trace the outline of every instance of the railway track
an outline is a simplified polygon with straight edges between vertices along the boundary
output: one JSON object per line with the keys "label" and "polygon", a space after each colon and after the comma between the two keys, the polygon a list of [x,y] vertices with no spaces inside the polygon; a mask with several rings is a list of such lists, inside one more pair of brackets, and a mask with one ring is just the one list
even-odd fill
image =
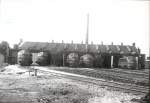
{"label": "railway track", "polygon": [[78,69],[74,68],[63,68],[59,69],[55,68],[54,70],[61,71],[70,72],[68,73],[73,73],[77,74],[84,75],[97,78],[104,78],[110,80],[117,81],[125,83],[129,83],[138,85],[142,86],[145,85],[143,86],[147,86],[149,85],[149,81],[148,77],[146,78],[147,77],[137,76],[135,73],[134,75],[121,73],[119,72],[120,73],[113,71],[112,73],[110,70],[110,72],[106,70],[105,71],[101,70],[96,70],[85,68],[76,68]]}
{"label": "railway track", "polygon": [[74,80],[88,83],[100,86],[101,87],[105,87],[116,90],[120,90],[127,93],[131,93],[137,95],[145,95],[149,90],[149,88],[145,86],[141,86],[130,84],[115,82],[111,81],[107,81],[103,79],[100,79],[86,76],[73,74],[61,72],[56,71],[52,70],[44,69],[46,70],[40,69],[38,69],[39,71],[44,72],[48,74],[48,73],[52,73],[50,75],[56,76],[57,77],[70,79]]}
{"label": "railway track", "polygon": [[118,70],[114,69],[116,70],[112,69],[114,70],[110,69],[101,69],[97,70],[93,69],[84,69],[84,71],[92,72],[103,73],[107,74],[105,73],[109,74],[108,73],[111,75],[116,75],[116,76],[120,75],[125,77],[136,78],[149,79],[149,74],[143,73],[132,72],[128,71]]}
{"label": "railway track", "polygon": [[94,73],[100,73],[101,74],[102,73],[112,75],[124,77],[131,78],[136,78],[149,80],[149,74],[147,73],[135,72],[131,70],[131,71],[126,70],[124,71],[125,70],[115,69],[97,69],[83,68],[76,68],[78,69],[74,68],[69,69],[71,68],[60,68],[62,69],[57,68],[54,70],[64,71],[71,72],[71,70],[76,72],[80,71],[79,72],[84,74],[85,71],[85,73],[88,72],[92,72],[90,73],[94,72],[92,73],[96,72]]}
{"label": "railway track", "polygon": [[99,70],[94,70],[92,71],[85,71],[90,73],[94,73],[97,74],[95,73],[100,74],[109,75],[111,77],[119,77],[120,79],[123,78],[128,80],[133,79],[136,81],[140,80],[144,80],[142,81],[150,79],[149,78],[149,76],[141,75],[134,74],[132,73],[128,73],[118,72],[111,70],[113,71],[101,70],[97,71]]}
{"label": "railway track", "polygon": [[148,69],[146,70],[133,70],[123,69],[119,69],[117,68],[113,70],[117,71],[128,72],[129,72],[137,74],[144,74],[149,75],[149,70]]}
{"label": "railway track", "polygon": [[138,71],[140,72],[136,71],[136,72],[131,70],[131,71],[124,70],[116,69],[111,70],[113,69],[100,69],[103,71],[114,72],[127,74],[132,75],[136,75],[136,76],[148,78],[149,77],[149,73],[148,72],[144,72]]}

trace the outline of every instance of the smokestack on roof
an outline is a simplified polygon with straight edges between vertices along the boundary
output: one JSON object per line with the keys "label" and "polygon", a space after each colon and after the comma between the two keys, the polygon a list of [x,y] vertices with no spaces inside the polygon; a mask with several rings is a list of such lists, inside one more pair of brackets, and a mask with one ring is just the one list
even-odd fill
{"label": "smokestack on roof", "polygon": [[137,49],[138,53],[141,53],[141,49],[139,48]]}
{"label": "smokestack on roof", "polygon": [[63,43],[64,43],[63,39],[62,42]]}
{"label": "smokestack on roof", "polygon": [[54,40],[52,40],[52,43],[54,43]]}
{"label": "smokestack on roof", "polygon": [[121,46],[123,46],[123,43],[121,43]]}
{"label": "smokestack on roof", "polygon": [[101,45],[103,45],[103,41],[102,40]]}
{"label": "smokestack on roof", "polygon": [[134,43],[131,45],[135,47],[135,43]]}
{"label": "smokestack on roof", "polygon": [[113,42],[110,44],[113,45]]}
{"label": "smokestack on roof", "polygon": [[92,46],[93,45],[93,41],[91,41]]}
{"label": "smokestack on roof", "polygon": [[83,44],[83,41],[81,41],[81,44]]}
{"label": "smokestack on roof", "polygon": [[73,40],[71,42],[73,45]]}

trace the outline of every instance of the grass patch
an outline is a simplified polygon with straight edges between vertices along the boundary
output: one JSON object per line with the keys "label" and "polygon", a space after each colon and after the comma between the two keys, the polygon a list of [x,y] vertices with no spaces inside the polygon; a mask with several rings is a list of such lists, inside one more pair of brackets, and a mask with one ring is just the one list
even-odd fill
{"label": "grass patch", "polygon": [[37,102],[40,103],[86,103],[88,102],[88,98],[89,98],[91,94],[86,91],[84,91],[75,86],[67,84],[68,83],[63,83],[65,84],[59,84],[56,86],[51,87],[47,88],[44,89],[45,93],[43,93],[47,96],[43,96],[37,99]]}

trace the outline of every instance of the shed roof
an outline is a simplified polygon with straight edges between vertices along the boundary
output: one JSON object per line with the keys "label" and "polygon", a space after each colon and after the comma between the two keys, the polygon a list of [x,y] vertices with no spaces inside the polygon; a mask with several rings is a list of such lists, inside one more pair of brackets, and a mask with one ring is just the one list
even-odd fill
{"label": "shed roof", "polygon": [[[86,45],[87,44],[82,44],[66,43],[56,43],[40,42],[25,42],[25,44],[24,42],[20,48],[25,50],[29,50],[42,51],[40,50],[50,51],[52,53],[57,53],[65,51],[68,52],[81,52],[85,53],[87,48]],[[88,47],[88,51],[91,53],[111,53],[109,52],[113,53],[117,53],[117,54],[121,52],[125,53],[123,54],[128,54],[132,52],[138,53],[138,51],[136,47],[134,46],[128,46],[127,48],[127,45],[99,45],[89,44]],[[130,49],[131,51],[128,50]],[[118,49],[119,47],[119,51]]]}
{"label": "shed roof", "polygon": [[121,51],[118,51],[117,46],[113,45],[109,45],[110,51],[113,53],[119,53]]}
{"label": "shed roof", "polygon": [[121,45],[119,47],[121,52],[125,53],[123,54],[127,54],[131,53],[127,48],[127,46]]}
{"label": "shed roof", "polygon": [[108,53],[107,49],[105,45],[99,45],[100,52],[103,53]]}

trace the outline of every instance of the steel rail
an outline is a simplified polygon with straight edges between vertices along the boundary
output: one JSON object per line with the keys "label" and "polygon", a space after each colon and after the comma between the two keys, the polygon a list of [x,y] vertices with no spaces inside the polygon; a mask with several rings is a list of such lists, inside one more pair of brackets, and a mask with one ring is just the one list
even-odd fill
{"label": "steel rail", "polygon": [[[93,77],[101,78],[105,77],[109,79],[110,81],[112,77],[112,80],[115,76],[116,79],[121,81],[122,80],[128,83],[129,83],[133,82],[134,84],[134,82],[139,84],[141,82],[138,82],[142,80],[138,80],[141,79],[143,80],[141,81],[145,80],[144,81],[146,80],[146,82],[150,80],[143,78],[136,78],[132,76],[132,77],[127,76],[129,75],[124,75],[123,77],[123,74],[107,73],[106,71],[101,72],[99,71],[95,71],[89,70],[91,71],[81,70],[83,71],[77,70],[72,70],[75,72],[73,72],[69,70],[69,73],[80,74],[80,75],[84,75],[92,77],[95,76]],[[58,71],[62,71],[61,69],[59,70],[55,70]],[[63,71],[68,72],[64,70],[63,70]]]}
{"label": "steel rail", "polygon": [[[127,75],[128,77],[131,76],[135,76],[136,78],[140,78],[149,79],[149,75],[147,74],[145,74],[141,73],[143,74],[136,73],[130,72],[132,73],[121,71],[116,70],[104,69],[97,70],[93,69],[84,69],[84,71],[88,71],[100,73],[103,72],[104,74],[104,72],[108,73],[106,72],[112,73],[116,73],[117,74],[118,73],[120,75]],[[129,75],[128,76],[128,74],[129,74]]]}
{"label": "steel rail", "polygon": [[142,78],[143,79],[147,79],[148,80],[149,79],[148,75],[147,77],[140,76],[135,74],[136,75],[129,75],[130,73],[127,74],[126,72],[125,74],[123,73],[112,71],[111,72],[105,71],[90,71],[88,72],[98,73],[102,73],[108,75],[106,74],[110,74],[110,76],[114,76],[122,78],[130,79],[133,78],[138,79]]}
{"label": "steel rail", "polygon": [[[91,84],[97,85],[103,87],[108,87],[118,90],[125,90],[126,93],[132,93],[136,95],[145,95],[149,90],[149,88],[148,87],[140,86],[129,84],[122,83],[110,81],[107,81],[103,79],[99,79],[91,77],[84,76],[78,75],[78,76],[61,73],[58,73],[47,70],[46,71],[44,70],[40,70],[40,71],[48,73],[53,73],[50,75],[56,76],[62,78],[62,77],[65,78],[79,81],[89,83],[93,83]],[[103,83],[105,84],[102,84]]]}
{"label": "steel rail", "polygon": [[100,70],[104,71],[115,72],[119,73],[123,73],[130,74],[138,76],[143,76],[148,77],[150,75],[147,73],[141,73],[130,71],[117,70],[112,69],[114,70],[108,70],[104,69],[106,70],[102,69]]}

